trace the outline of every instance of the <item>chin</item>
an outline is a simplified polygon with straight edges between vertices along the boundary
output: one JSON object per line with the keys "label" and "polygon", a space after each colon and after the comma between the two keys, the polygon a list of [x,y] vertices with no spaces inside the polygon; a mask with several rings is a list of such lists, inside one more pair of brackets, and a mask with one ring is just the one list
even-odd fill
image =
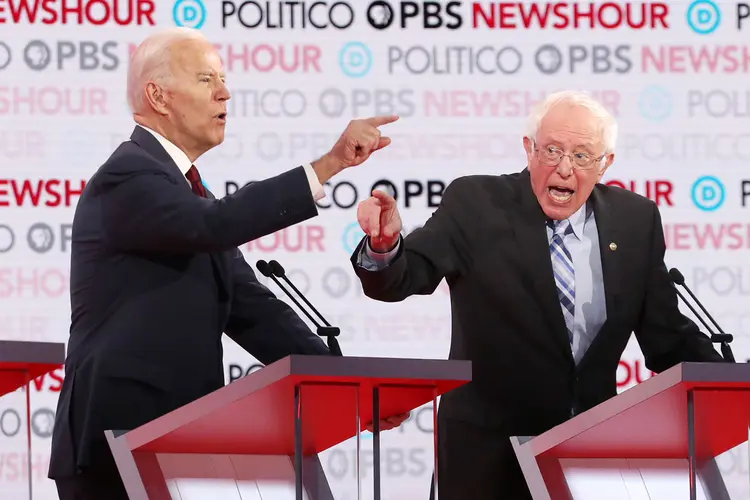
{"label": "chin", "polygon": [[209,139],[211,148],[218,146],[223,143],[225,136],[224,132],[219,133],[214,133]]}
{"label": "chin", "polygon": [[580,207],[576,202],[574,198],[565,203],[559,203],[549,200],[545,200],[541,205],[544,212],[548,217],[554,220],[563,220],[567,219],[575,213]]}

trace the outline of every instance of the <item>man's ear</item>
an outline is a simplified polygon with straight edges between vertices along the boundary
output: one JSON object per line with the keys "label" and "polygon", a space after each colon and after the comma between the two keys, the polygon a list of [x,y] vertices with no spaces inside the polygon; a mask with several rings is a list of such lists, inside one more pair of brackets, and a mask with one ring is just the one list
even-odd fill
{"label": "man's ear", "polygon": [[611,166],[614,161],[614,152],[606,155],[600,162],[600,167],[598,175],[598,180],[601,180],[603,176],[607,169]]}
{"label": "man's ear", "polygon": [[144,90],[145,99],[151,108],[156,112],[163,115],[167,115],[167,96],[163,87],[153,82],[148,82]]}
{"label": "man's ear", "polygon": [[531,139],[527,136],[523,137],[523,145],[527,155],[527,160],[528,164],[530,166],[533,153],[533,149],[534,145]]}

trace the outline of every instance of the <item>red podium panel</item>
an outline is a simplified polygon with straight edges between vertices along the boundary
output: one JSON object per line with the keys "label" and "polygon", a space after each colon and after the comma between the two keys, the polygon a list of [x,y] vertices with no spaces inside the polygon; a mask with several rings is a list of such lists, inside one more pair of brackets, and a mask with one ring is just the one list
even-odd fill
{"label": "red podium panel", "polygon": [[562,459],[646,459],[686,460],[690,480],[690,498],[696,498],[696,484],[700,479],[709,498],[732,498],[723,493],[709,493],[708,489],[723,488],[697,477],[714,458],[748,441],[748,425],[750,421],[750,365],[727,363],[683,363],[645,381],[536,437],[515,437],[511,438],[534,499],[556,500],[577,498],[568,486],[559,464]]}
{"label": "red podium panel", "polygon": [[[4,442],[4,452],[13,449],[14,445],[18,445],[17,451],[23,453],[26,457],[26,470],[31,471],[32,460],[31,431],[32,427],[30,394],[31,390],[31,381],[64,365],[65,359],[65,345],[61,343],[31,342],[25,341],[8,341],[0,340],[0,398],[7,396],[1,403],[4,408],[3,417],[8,406],[14,406],[8,403],[8,399],[13,397],[12,393],[18,389],[25,386],[25,407],[26,437],[20,432],[22,419],[18,419],[18,435]],[[33,498],[32,474],[28,472],[28,499]],[[15,493],[22,494],[22,492],[11,492],[5,487],[4,494],[11,495]],[[25,443],[21,444],[20,440],[25,437]],[[13,442],[17,437],[19,442]]]}
{"label": "red podium panel", "polygon": [[107,437],[131,498],[148,499],[175,498],[167,493],[163,472],[152,457],[157,454],[253,455],[297,457],[314,455],[358,435],[351,423],[359,415],[359,431],[363,431],[376,413],[384,417],[406,413],[471,380],[471,365],[470,361],[312,356],[289,356],[151,422],[118,436],[118,432],[107,431]]}
{"label": "red podium panel", "polygon": [[31,342],[21,341],[0,341],[0,396],[14,391],[27,384],[32,380],[63,366],[65,359],[65,345],[61,343]]}

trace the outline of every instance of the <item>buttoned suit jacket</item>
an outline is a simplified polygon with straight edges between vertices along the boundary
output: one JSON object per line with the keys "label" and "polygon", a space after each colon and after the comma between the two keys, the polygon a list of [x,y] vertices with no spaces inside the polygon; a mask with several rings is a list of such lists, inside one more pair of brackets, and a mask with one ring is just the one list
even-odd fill
{"label": "buttoned suit jacket", "polygon": [[[597,226],[602,264],[607,319],[579,363],[575,364],[554,281],[545,216],[531,188],[528,169],[519,173],[495,176],[476,175],[457,178],[446,188],[440,206],[423,226],[402,239],[397,255],[389,266],[379,271],[368,271],[357,263],[367,239],[363,238],[350,259],[368,297],[385,302],[402,301],[412,295],[430,295],[444,278],[449,286],[452,322],[449,358],[472,361],[472,382],[441,397],[439,435],[446,445],[441,444],[440,469],[441,498],[494,499],[498,483],[519,484],[518,470],[508,436],[535,436],[616,395],[618,364],[633,332],[640,346],[648,369],[660,372],[682,361],[723,361],[706,336],[678,308],[677,296],[664,263],[665,243],[659,210],[651,200],[626,190],[597,183],[591,196]],[[477,440],[444,434],[457,422],[468,423]],[[478,470],[487,471],[473,488],[469,479]],[[499,450],[492,464],[482,464],[490,450]]]}
{"label": "buttoned suit jacket", "polygon": [[59,398],[52,442],[49,478],[72,476],[87,466],[95,447],[105,447],[104,430],[130,430],[224,386],[222,332],[226,334],[265,365],[290,354],[330,354],[324,342],[308,328],[296,313],[260,283],[238,248],[242,244],[318,215],[303,166],[249,185],[218,201],[210,192],[208,199],[196,196],[173,160],[152,134],[137,126],[129,141],[123,142],[88,182],[76,208],[72,230],[71,265],[71,323],[64,382]]}

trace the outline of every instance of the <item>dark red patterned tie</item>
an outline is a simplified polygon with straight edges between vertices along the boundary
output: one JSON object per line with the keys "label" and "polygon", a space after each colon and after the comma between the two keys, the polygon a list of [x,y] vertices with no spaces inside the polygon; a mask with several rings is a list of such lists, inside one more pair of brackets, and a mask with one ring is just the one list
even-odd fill
{"label": "dark red patterned tie", "polygon": [[207,197],[207,194],[199,173],[196,167],[193,164],[186,174],[186,177],[191,184],[193,192],[198,195],[205,198]]}

